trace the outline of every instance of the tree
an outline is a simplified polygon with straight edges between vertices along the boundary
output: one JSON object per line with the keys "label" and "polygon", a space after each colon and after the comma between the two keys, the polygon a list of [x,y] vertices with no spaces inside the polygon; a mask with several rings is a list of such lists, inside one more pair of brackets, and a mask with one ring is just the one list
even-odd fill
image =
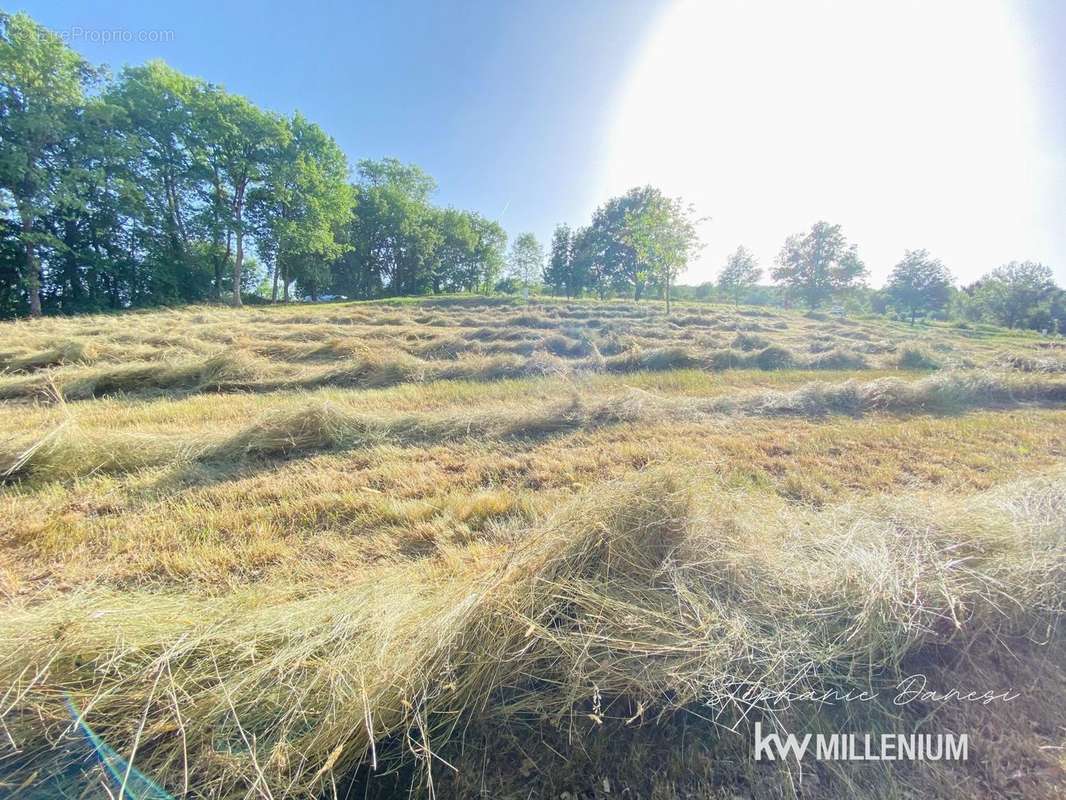
{"label": "tree", "polygon": [[123,307],[132,303],[163,303],[179,301],[179,277],[188,273],[167,259],[157,257],[153,244],[151,218],[137,172],[130,166],[137,158],[135,143],[121,133],[125,119],[122,110],[95,96],[84,105],[67,130],[67,141],[51,164],[52,182],[46,211],[37,222],[49,245],[38,248],[46,279],[41,291],[49,306],[65,313]]}
{"label": "tree", "polygon": [[747,290],[758,283],[762,275],[762,270],[752,253],[741,245],[728,259],[719,274],[718,284],[721,291],[732,298],[735,305],[739,303],[741,295]]}
{"label": "tree", "polygon": [[932,258],[926,250],[907,250],[902,260],[894,267],[887,280],[885,291],[890,304],[896,309],[909,315],[911,326],[915,323],[917,315],[923,312],[930,313],[939,311],[946,307],[951,297],[952,279],[950,272],[939,260]]}
{"label": "tree", "polygon": [[41,273],[36,250],[45,240],[38,221],[49,211],[59,173],[55,166],[84,100],[84,89],[97,78],[97,73],[56,35],[37,24],[25,14],[0,14],[0,140],[4,145],[0,155],[0,187],[11,194],[20,222],[19,236],[22,253],[22,280],[26,287],[30,316],[41,315]]}
{"label": "tree", "polygon": [[519,235],[514,242],[508,260],[509,275],[523,287],[524,296],[528,299],[530,287],[536,278],[542,274],[545,259],[543,249],[533,233],[526,232]]}
{"label": "tree", "polygon": [[119,81],[103,96],[108,104],[121,110],[123,115],[113,134],[128,142],[129,157],[125,161],[126,170],[137,186],[145,208],[135,216],[142,224],[148,260],[154,264],[155,272],[167,272],[175,298],[192,301],[204,299],[211,289],[204,287],[199,255],[194,244],[199,232],[189,214],[197,202],[198,178],[194,170],[195,120],[191,105],[194,95],[203,89],[202,82],[179,73],[160,61],[153,61],[142,67],[125,67]]}
{"label": "tree", "polygon": [[598,298],[602,300],[606,297],[609,282],[598,256],[600,249],[598,241],[598,233],[590,226],[571,230],[571,273],[576,296],[586,289],[594,290]]}
{"label": "tree", "polygon": [[276,301],[279,274],[283,279],[286,298],[290,282],[296,279],[314,300],[331,280],[329,265],[345,251],[342,232],[350,220],[352,212],[352,189],[348,182],[348,164],[345,156],[332,138],[316,125],[298,113],[284,123],[288,130],[285,144],[275,152],[262,185],[250,195],[250,215],[254,219],[259,253],[273,259],[273,277],[272,300]]}
{"label": "tree", "polygon": [[807,234],[795,234],[787,239],[778,257],[777,265],[770,274],[774,280],[801,296],[810,309],[814,309],[838,291],[862,285],[867,272],[865,266],[858,256],[856,246],[847,242],[841,231],[841,226],[818,221]]}
{"label": "tree", "polygon": [[194,101],[203,136],[201,158],[211,178],[216,230],[220,222],[226,229],[227,251],[231,234],[235,247],[233,270],[233,304],[240,307],[245,234],[249,231],[245,212],[250,192],[264,182],[279,150],[287,145],[290,134],[281,118],[257,108],[245,98],[227,93],[220,86],[208,85],[196,94]]}
{"label": "tree", "polygon": [[507,240],[507,234],[498,223],[473,212],[467,212],[476,236],[474,251],[474,261],[477,270],[476,279],[466,287],[471,291],[490,291],[503,270]]}
{"label": "tree", "polygon": [[567,298],[571,297],[574,290],[573,279],[573,264],[574,260],[572,231],[567,224],[561,224],[556,226],[553,234],[548,262],[544,270],[544,283],[552,288],[553,294],[564,292]]}
{"label": "tree", "polygon": [[644,187],[643,202],[626,212],[622,234],[623,241],[631,248],[646,280],[663,288],[666,301],[666,312],[669,316],[671,305],[671,288],[677,276],[700,246],[691,207],[685,206],[679,198],[669,198],[653,187]]}
{"label": "tree", "polygon": [[1025,321],[1043,304],[1050,300],[1056,289],[1051,268],[1036,262],[1018,262],[1014,261],[1000,267],[983,277],[970,291],[979,305],[984,307],[997,322],[1011,328]]}
{"label": "tree", "polygon": [[495,284],[503,263],[507,236],[498,224],[478,214],[454,209],[441,209],[432,205],[431,196],[437,187],[432,177],[416,166],[389,159],[378,161],[362,161],[358,163],[352,219],[346,230],[349,251],[332,265],[334,289],[349,296],[366,298],[384,295],[420,294],[428,292],[489,290]]}
{"label": "tree", "polygon": [[587,267],[587,271],[601,298],[610,290],[631,293],[635,301],[639,301],[647,287],[649,277],[646,268],[629,242],[626,230],[627,216],[631,219],[650,201],[653,186],[631,188],[625,195],[611,198],[595,210],[590,224],[582,235],[582,255]]}
{"label": "tree", "polygon": [[358,163],[353,214],[349,232],[350,253],[334,266],[334,284],[346,295],[366,298],[383,295],[419,294],[431,291],[434,281],[435,256],[442,239],[437,210],[430,204],[430,197],[437,187],[433,179],[419,167],[390,158],[379,161],[363,160]]}

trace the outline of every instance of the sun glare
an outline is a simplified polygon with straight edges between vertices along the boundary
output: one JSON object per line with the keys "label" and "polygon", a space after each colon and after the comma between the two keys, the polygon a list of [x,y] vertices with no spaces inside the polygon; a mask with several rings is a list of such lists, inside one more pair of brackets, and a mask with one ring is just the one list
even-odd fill
{"label": "sun glare", "polygon": [[711,279],[729,252],[742,243],[754,250],[765,268],[772,261],[785,237],[821,219],[842,223],[877,279],[883,276],[908,248],[927,247],[965,281],[1010,259],[1048,259],[1053,221],[1045,217],[1043,174],[1047,165],[1038,136],[1037,105],[1020,23],[1006,5],[989,2],[888,2],[759,3],[682,0],[666,12],[638,60],[616,115],[603,183],[608,194],[649,182],[694,203],[699,213],[711,218],[701,228],[706,249],[684,278],[689,283]]}

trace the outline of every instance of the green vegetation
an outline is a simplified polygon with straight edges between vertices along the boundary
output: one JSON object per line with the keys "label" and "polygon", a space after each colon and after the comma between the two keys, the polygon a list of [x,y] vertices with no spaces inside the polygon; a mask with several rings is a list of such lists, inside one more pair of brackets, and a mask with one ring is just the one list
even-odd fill
{"label": "green vegetation", "polygon": [[[1064,790],[1056,730],[1066,706],[1061,637],[1066,516],[1066,361],[1046,339],[1000,330],[816,317],[783,310],[679,304],[669,318],[658,302],[531,301],[473,297],[231,309],[220,306],[4,323],[0,328],[0,473],[0,684],[6,689],[0,719],[15,748],[1,755],[0,791],[34,798],[81,791],[101,777],[70,725],[66,695],[101,739],[172,794],[207,798],[393,796],[793,797],[801,780],[805,798],[1055,796]],[[795,706],[775,713],[787,730],[969,731],[978,759],[941,764],[755,764],[746,694],[790,686],[815,692],[878,690],[884,703]],[[1014,688],[1022,696],[1011,704],[892,707],[890,686],[918,671],[939,687]]]}

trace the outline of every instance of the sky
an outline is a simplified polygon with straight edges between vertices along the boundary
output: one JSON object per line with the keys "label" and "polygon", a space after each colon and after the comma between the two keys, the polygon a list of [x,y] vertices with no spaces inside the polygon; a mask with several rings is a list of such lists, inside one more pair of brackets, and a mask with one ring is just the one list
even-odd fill
{"label": "sky", "polygon": [[302,112],[332,135],[352,161],[391,156],[420,165],[438,180],[437,203],[478,211],[501,222],[512,236],[530,229],[547,245],[556,223],[585,224],[596,204],[636,184],[651,183],[694,204],[705,248],[681,280],[693,284],[712,279],[729,253],[742,243],[769,269],[785,237],[821,219],[841,223],[879,284],[906,249],[926,248],[966,283],[1008,260],[1042,260],[1066,284],[1066,22],[1066,4],[1053,0],[582,0],[496,0],[305,3],[192,1],[170,4],[100,0],[92,3],[32,0],[11,4],[61,34],[90,61],[113,68],[158,58],[280,113]]}

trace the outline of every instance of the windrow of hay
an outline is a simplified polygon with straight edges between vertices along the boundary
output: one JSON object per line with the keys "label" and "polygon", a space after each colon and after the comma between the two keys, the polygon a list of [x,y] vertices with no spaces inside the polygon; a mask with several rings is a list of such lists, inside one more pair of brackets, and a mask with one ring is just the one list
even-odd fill
{"label": "windrow of hay", "polygon": [[939,373],[913,382],[891,377],[872,381],[812,382],[792,391],[752,391],[705,398],[670,398],[635,389],[619,395],[590,400],[575,392],[569,400],[531,407],[493,411],[415,413],[403,415],[354,413],[331,403],[305,404],[270,412],[235,433],[190,437],[82,430],[73,411],[49,433],[0,444],[0,479],[24,478],[61,479],[97,472],[120,472],[196,459],[212,463],[299,456],[317,452],[389,445],[421,445],[477,439],[537,438],[633,422],[654,423],[666,418],[713,423],[723,415],[790,416],[818,417],[833,414],[861,415],[871,413],[960,413],[971,409],[1007,407],[1035,403],[1057,406],[1066,403],[1066,381],[970,371]]}
{"label": "windrow of hay", "polygon": [[267,389],[276,387],[262,384],[266,365],[253,356],[238,350],[225,350],[203,359],[194,359],[175,362],[164,361],[83,369],[58,375],[37,375],[0,382],[0,400],[27,398],[50,400],[57,394],[68,400],[82,400],[114,394],[171,391],[201,392],[208,391],[222,392],[244,390],[256,387]]}
{"label": "windrow of hay", "polygon": [[1052,373],[1066,372],[1066,358],[1042,357],[1037,357],[1014,353],[1001,353],[993,359],[993,363],[998,366],[1023,372]]}
{"label": "windrow of hay", "polygon": [[379,775],[405,761],[418,766],[413,793],[426,796],[467,724],[488,722],[526,729],[532,743],[540,726],[568,726],[579,736],[576,720],[641,726],[685,710],[734,724],[760,710],[744,699],[760,692],[871,689],[898,676],[902,661],[928,650],[962,649],[982,639],[1052,629],[1066,607],[1066,476],[1059,472],[974,496],[903,496],[812,512],[764,495],[703,494],[670,472],[655,472],[585,497],[507,548],[458,551],[435,561],[375,569],[341,592],[295,597],[283,589],[212,598],[87,590],[12,609],[0,619],[0,681],[7,688],[0,714],[12,744],[1,770],[7,785],[71,770],[81,759],[62,700],[68,692],[93,728],[121,753],[136,751],[135,766],[178,793],[190,785],[200,798],[320,798],[358,774]]}
{"label": "windrow of hay", "polygon": [[721,397],[695,404],[702,410],[736,414],[816,416],[837,413],[856,415],[875,412],[900,413],[957,413],[977,408],[993,408],[1028,403],[1058,405],[1066,402],[1066,380],[1020,380],[992,372],[953,371],[914,381],[888,377],[866,382],[851,380],[840,383],[814,382],[793,391],[768,391]]}
{"label": "windrow of hay", "polygon": [[740,342],[741,349],[715,349],[701,352],[681,346],[631,350],[606,358],[604,362],[606,370],[614,372],[632,372],[640,370],[663,371],[677,369],[702,369],[712,371],[732,369],[757,369],[769,371],[792,369],[837,370],[842,369],[857,370],[869,368],[869,363],[859,354],[838,348],[809,356],[798,356],[787,348],[777,345],[768,345],[754,350],[749,337]]}
{"label": "windrow of hay", "polygon": [[924,349],[912,346],[907,346],[900,350],[896,359],[896,364],[902,369],[931,370],[939,369],[942,365],[938,360]]}
{"label": "windrow of hay", "polygon": [[[730,348],[710,340],[643,348],[630,337],[593,337],[579,330],[563,328],[566,333],[544,334],[530,331],[477,328],[462,336],[425,339],[419,334],[410,334],[416,343],[406,347],[356,338],[333,337],[321,342],[278,340],[261,342],[231,333],[217,338],[208,353],[188,353],[126,363],[92,362],[100,346],[90,341],[70,341],[43,352],[7,359],[8,369],[29,373],[0,376],[0,400],[34,399],[46,402],[55,390],[71,401],[117,394],[256,391],[337,386],[369,389],[442,380],[488,381],[544,375],[698,369],[715,372],[732,369],[787,370],[865,370],[872,366],[860,350],[882,351],[862,344],[852,349],[819,342],[815,352],[803,354],[753,334],[737,334]],[[907,346],[881,365],[904,369],[937,369],[942,363],[919,348]],[[1060,372],[1054,360],[1012,355],[999,358],[999,365],[1023,371]],[[219,352],[217,342],[225,340],[231,346]]]}
{"label": "windrow of hay", "polygon": [[30,371],[68,364],[91,364],[96,360],[98,347],[91,341],[70,339],[64,340],[45,350],[33,352],[25,355],[5,355],[0,358],[0,370],[8,370],[16,372]]}
{"label": "windrow of hay", "polygon": [[[1028,346],[1035,337],[983,326],[978,337],[974,331],[938,324],[912,327],[870,318],[839,320],[820,315],[805,316],[785,310],[736,309],[704,304],[680,304],[674,317],[661,315],[658,304],[596,303],[541,299],[525,306],[473,298],[436,301],[426,298],[414,303],[384,303],[265,307],[233,310],[215,307],[50,319],[7,325],[8,338],[0,349],[0,371],[63,370],[92,363],[116,365],[128,363],[131,357],[147,362],[203,357],[221,347],[249,349],[281,373],[309,364],[345,361],[375,353],[380,357],[404,354],[431,360],[509,352],[521,354],[543,351],[574,361],[595,355],[594,348],[605,354],[698,344],[702,355],[723,348],[751,354],[779,346],[794,354],[842,349],[873,355],[897,352],[900,347],[917,346],[931,351],[957,351],[960,357],[984,365],[1005,346]],[[465,347],[488,342],[515,347]],[[893,358],[877,358],[879,367],[892,366]]]}

